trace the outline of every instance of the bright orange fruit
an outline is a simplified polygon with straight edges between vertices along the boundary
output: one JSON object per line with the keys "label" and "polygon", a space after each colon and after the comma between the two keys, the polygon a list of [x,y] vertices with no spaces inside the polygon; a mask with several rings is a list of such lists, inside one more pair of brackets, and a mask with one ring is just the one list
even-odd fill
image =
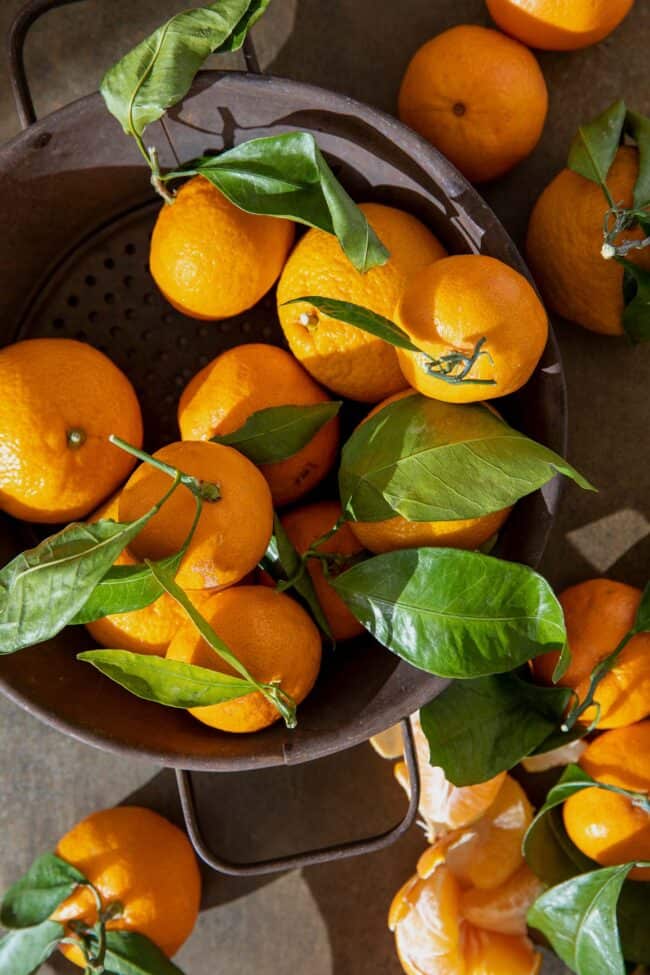
{"label": "bright orange fruit", "polygon": [[531,47],[559,51],[583,48],[601,41],[619,25],[632,8],[635,0],[487,0],[488,11],[500,28]]}

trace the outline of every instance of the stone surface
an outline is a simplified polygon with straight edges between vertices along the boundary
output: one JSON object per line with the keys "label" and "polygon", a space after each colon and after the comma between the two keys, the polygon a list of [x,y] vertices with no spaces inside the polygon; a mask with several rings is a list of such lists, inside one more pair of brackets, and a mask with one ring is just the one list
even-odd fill
{"label": "stone surface", "polygon": [[[206,908],[196,932],[177,960],[190,975],[207,975],[217,969],[235,975],[309,971],[311,975],[397,975],[400,971],[384,921],[390,897],[411,871],[424,841],[416,828],[401,843],[376,856],[254,882],[212,877],[206,887]],[[637,585],[645,583],[650,552],[647,382],[650,348],[632,349],[625,342],[598,337],[566,323],[556,323],[569,382],[571,459],[600,489],[590,496],[568,486],[543,569],[558,587],[602,572]],[[403,0],[398,4],[368,0],[300,0],[276,0],[256,31],[262,61],[275,73],[343,91],[392,112],[399,81],[410,55],[429,36],[460,22],[489,23],[481,0]],[[144,802],[177,819],[171,773],[90,749],[35,722],[4,699],[0,703],[2,754],[0,828],[3,837],[0,876],[1,890],[75,821],[90,811],[126,800]],[[224,851],[242,855],[359,835],[392,822],[402,813],[402,800],[387,766],[364,747],[294,773],[267,773],[200,784],[199,795],[211,801],[205,829]],[[641,0],[617,33],[596,48],[568,55],[540,55],[552,99],[544,139],[532,157],[504,179],[483,191],[518,243],[522,237],[532,201],[565,160],[568,143],[577,126],[621,95],[640,111],[650,112],[650,92],[640,82],[646,67],[644,39],[650,36],[650,6]],[[178,0],[87,0],[45,16],[30,36],[26,58],[38,110],[44,114],[95,88],[106,66],[166,16],[187,6]],[[8,138],[18,130],[3,64],[0,68],[0,138]],[[5,0],[0,7],[0,30],[4,33],[21,0]],[[544,975],[562,972],[562,967],[548,960]],[[49,971],[71,971],[57,960]]]}

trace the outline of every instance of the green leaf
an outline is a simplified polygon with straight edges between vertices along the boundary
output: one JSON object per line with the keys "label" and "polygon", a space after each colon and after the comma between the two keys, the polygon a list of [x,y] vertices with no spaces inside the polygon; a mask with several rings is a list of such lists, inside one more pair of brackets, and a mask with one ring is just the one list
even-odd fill
{"label": "green leaf", "polygon": [[339,486],[343,509],[349,520],[378,521],[400,515],[412,521],[445,521],[478,517],[507,507],[544,485],[558,473],[571,477],[584,489],[591,490],[591,485],[560,456],[513,429],[482,404],[449,404],[416,393],[391,403],[358,427],[344,446],[339,474]]}
{"label": "green leaf", "polygon": [[88,879],[75,867],[53,854],[47,853],[37,859],[22,878],[12,885],[3,898],[0,917],[3,926],[7,928],[28,928],[47,920],[56,909],[72,892],[78,885],[86,883]]}
{"label": "green leaf", "polygon": [[567,643],[560,654],[552,675],[552,679],[554,683],[558,683],[566,673],[570,666],[572,658],[572,656],[569,645]]}
{"label": "green leaf", "polygon": [[616,911],[623,884],[634,863],[619,866],[600,869],[574,877],[542,894],[528,912],[528,923],[546,936],[560,958],[578,975],[626,975],[618,928]]}
{"label": "green leaf", "polygon": [[626,129],[636,142],[639,150],[639,171],[634,190],[634,207],[641,208],[650,204],[650,118],[628,109],[626,115]]}
{"label": "green leaf", "polygon": [[[88,623],[110,615],[131,612],[147,607],[157,600],[164,591],[155,578],[150,568],[144,564],[135,565],[116,565],[111,568],[96,586],[86,603],[70,622],[72,625]],[[178,570],[185,551],[181,551],[160,561],[160,565],[175,574]]]}
{"label": "green leaf", "polygon": [[624,101],[617,101],[593,121],[580,127],[570,149],[568,163],[569,168],[584,177],[603,186],[606,184],[606,179],[621,142],[626,114],[626,107]]}
{"label": "green leaf", "polygon": [[443,768],[447,778],[456,786],[472,785],[484,781],[512,768],[523,758],[529,755],[558,726],[572,692],[563,688],[540,688],[509,673],[453,683],[420,711],[422,728],[429,743],[431,764]]}
{"label": "green leaf", "polygon": [[648,887],[646,882],[639,882],[627,880],[623,886],[618,905],[618,922],[624,957],[628,961],[640,964],[650,964],[650,926],[648,922]]}
{"label": "green leaf", "polygon": [[51,921],[45,921],[39,925],[19,930],[14,930],[0,940],[0,971],[5,975],[33,975],[44,961],[49,957],[59,941],[64,935],[64,929],[62,925]]}
{"label": "green leaf", "polygon": [[449,548],[422,548],[396,551],[374,557],[354,566],[330,582],[357,618],[379,642],[414,666],[440,677],[473,678],[509,671],[544,652],[562,647],[567,637],[561,607],[548,583],[528,567],[496,559],[482,554]]}
{"label": "green leaf", "polygon": [[256,690],[253,684],[241,678],[184,662],[148,654],[139,654],[123,650],[106,649],[81,652],[76,658],[92,665],[102,673],[138,697],[167,706],[186,709],[217,704],[247,695]]}
{"label": "green leaf", "polygon": [[326,315],[356,327],[396,347],[415,352],[421,351],[413,344],[407,334],[393,322],[389,319],[362,306],[340,300],[311,295],[296,298],[284,303],[286,305],[302,302],[309,303]]}
{"label": "green leaf", "polygon": [[114,975],[183,975],[182,971],[149,939],[136,932],[111,930],[106,933],[106,951],[104,963],[106,971]]}
{"label": "green leaf", "polygon": [[636,634],[644,632],[650,632],[650,582],[646,584],[636,616],[633,628],[633,632]]}
{"label": "green leaf", "polygon": [[249,31],[264,13],[272,0],[250,0],[248,8],[230,35],[218,48],[214,53],[220,53],[233,52],[239,50],[242,46]]}
{"label": "green leaf", "polygon": [[650,340],[650,272],[622,257],[615,258],[624,268],[624,298],[625,304],[622,323],[625,332],[634,344]]}
{"label": "green leaf", "polygon": [[204,61],[214,50],[229,50],[228,41],[233,36],[233,49],[242,43],[248,17],[255,20],[260,14],[258,0],[221,0],[204,8],[187,10],[171,18],[125,56],[107,72],[101,83],[100,90],[108,109],[118,120],[127,134],[141,137],[146,126],[160,118],[166,110],[179,102],[189,90],[195,75]]}
{"label": "green leaf", "polygon": [[206,177],[235,205],[248,212],[286,218],[335,234],[344,251],[356,269],[362,273],[388,260],[389,254],[368,223],[363,213],[352,200],[335,177],[322,155],[312,134],[305,132],[292,132],[251,140],[218,155],[202,157],[189,163],[180,170],[165,177],[169,179],[199,173]]}
{"label": "green leaf", "polygon": [[309,443],[322,427],[337,415],[343,403],[331,401],[308,405],[288,405],[263,409],[252,413],[238,430],[231,433],[212,437],[212,441],[234,447],[256,465],[275,463],[285,460],[299,452]]}
{"label": "green leaf", "polygon": [[527,833],[524,846],[525,859],[532,870],[545,884],[550,886],[563,882],[579,873],[592,869],[598,865],[582,854],[574,845],[566,833],[560,808],[554,806],[542,816],[537,816]]}

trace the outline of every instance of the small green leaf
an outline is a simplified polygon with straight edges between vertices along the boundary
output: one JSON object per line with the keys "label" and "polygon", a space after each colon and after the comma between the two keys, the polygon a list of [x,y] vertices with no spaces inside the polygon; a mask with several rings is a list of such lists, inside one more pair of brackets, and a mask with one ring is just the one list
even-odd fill
{"label": "small green leaf", "polygon": [[183,975],[182,971],[148,938],[136,932],[111,930],[106,933],[106,951],[104,963],[106,971],[114,975]]}
{"label": "small green leaf", "polygon": [[636,616],[633,628],[633,632],[636,634],[644,632],[650,632],[650,582],[646,584]]}
{"label": "small green leaf", "polygon": [[354,566],[330,582],[356,617],[380,643],[416,667],[440,677],[473,678],[509,671],[544,652],[564,646],[566,634],[561,607],[548,583],[527,566],[510,563],[477,553],[449,548],[423,548],[396,551],[374,557]]}
{"label": "small green leaf", "polygon": [[546,936],[561,959],[578,975],[625,975],[625,967],[617,924],[617,904],[625,880],[634,863],[605,868],[578,875],[543,893],[528,912],[528,923]]}
{"label": "small green leaf", "polygon": [[164,178],[169,179],[200,173],[212,182],[233,204],[248,212],[290,219],[334,234],[354,267],[361,272],[386,263],[390,255],[368,223],[363,213],[355,204],[335,177],[321,153],[312,134],[298,131],[247,141],[216,156],[205,156],[191,162]]}
{"label": "small green leaf", "polygon": [[233,52],[239,50],[242,46],[249,31],[264,13],[272,0],[250,0],[249,6],[232,32],[224,42],[218,48],[214,53],[220,53]]}
{"label": "small green leaf", "polygon": [[552,676],[553,683],[558,683],[566,673],[570,666],[572,658],[572,656],[568,642],[562,650],[555,667]]}
{"label": "small green leaf", "polygon": [[48,958],[65,933],[62,925],[48,920],[36,926],[12,931],[0,940],[0,971],[5,975],[33,975],[44,961]]}
{"label": "small green leaf", "polygon": [[312,305],[327,316],[344,322],[360,329],[396,347],[415,352],[421,351],[413,344],[407,334],[389,319],[366,308],[352,303],[320,296],[311,295],[296,298],[284,303],[286,305],[301,303],[307,303]]}
{"label": "small green leaf", "polygon": [[641,209],[650,203],[650,118],[628,109],[626,115],[626,130],[636,142],[639,150],[639,171],[634,190],[634,206]]}
{"label": "small green leaf", "polygon": [[[142,563],[135,565],[114,565],[96,586],[86,603],[70,622],[71,625],[85,624],[110,615],[136,611],[152,604],[162,595],[163,589],[156,581],[150,568]],[[184,553],[180,552],[160,561],[160,565],[175,574],[178,570]]]}
{"label": "small green leaf", "polygon": [[256,690],[253,684],[241,678],[184,662],[148,654],[139,654],[124,650],[107,649],[81,652],[76,658],[92,665],[102,673],[138,697],[167,706],[186,709],[217,704],[244,696]]}
{"label": "small green leaf", "polygon": [[379,521],[399,515],[413,521],[445,521],[478,517],[507,507],[544,485],[558,473],[570,477],[584,489],[591,490],[591,485],[560,456],[513,429],[482,404],[449,404],[415,393],[391,403],[356,429],[343,448],[339,477],[340,496],[344,512],[351,521]]}
{"label": "small green leaf", "polygon": [[78,885],[86,883],[86,877],[75,867],[53,854],[47,853],[37,859],[22,878],[9,888],[2,901],[0,920],[5,928],[28,928],[47,920],[56,909],[72,892]]}
{"label": "small green leaf", "polygon": [[625,304],[622,323],[625,332],[634,344],[650,340],[650,272],[622,257],[615,258],[624,268],[624,298]]}
{"label": "small green leaf", "polygon": [[422,728],[429,743],[431,764],[443,768],[447,778],[456,786],[466,786],[482,782],[512,768],[523,758],[529,755],[558,726],[571,695],[568,689],[538,687],[510,673],[453,683],[420,711]]}
{"label": "small green leaf", "polygon": [[212,437],[212,441],[234,447],[256,465],[275,463],[285,460],[299,452],[309,443],[322,427],[337,415],[343,403],[331,401],[307,405],[290,405],[266,408],[252,413],[238,430],[231,433]]}
{"label": "small green leaf", "polygon": [[621,142],[626,114],[626,107],[624,101],[617,101],[593,121],[580,127],[570,149],[568,163],[569,168],[589,180],[605,186],[608,174]]}

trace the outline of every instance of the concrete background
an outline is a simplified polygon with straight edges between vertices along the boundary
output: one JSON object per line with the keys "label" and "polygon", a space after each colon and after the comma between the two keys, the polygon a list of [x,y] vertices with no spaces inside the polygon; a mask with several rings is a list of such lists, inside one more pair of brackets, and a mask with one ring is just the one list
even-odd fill
{"label": "concrete background", "polygon": [[[391,896],[412,870],[424,840],[416,828],[401,843],[379,855],[254,883],[211,878],[206,891],[206,908],[194,935],[177,959],[186,972],[270,975],[309,971],[310,975],[397,975],[400,971],[384,921]],[[601,573],[642,586],[650,563],[648,407],[650,348],[632,349],[625,341],[602,338],[567,323],[556,323],[566,368],[570,403],[570,460],[599,486],[599,494],[586,495],[568,486],[542,570],[559,587]],[[482,0],[299,0],[277,0],[255,31],[263,62],[275,73],[340,90],[393,112],[399,81],[410,56],[425,39],[458,22],[489,23]],[[93,810],[132,798],[177,818],[172,776],[143,762],[127,761],[89,749],[40,725],[3,699],[0,703],[1,770],[0,775],[1,889],[5,887],[77,820]],[[210,837],[231,853],[246,856],[267,850],[343,838],[386,825],[401,814],[403,802],[387,766],[365,746],[294,773],[260,773],[218,783],[201,783],[200,796],[210,794],[211,808],[225,810],[206,824]],[[516,240],[521,241],[532,201],[564,161],[575,127],[621,96],[640,111],[650,113],[650,91],[644,83],[650,25],[650,3],[638,0],[632,14],[612,37],[585,52],[539,56],[551,91],[550,113],[543,140],[530,160],[483,192]],[[184,0],[90,0],[44,16],[29,41],[27,61],[38,111],[43,115],[96,87],[105,68],[167,16],[186,7]],[[0,66],[0,140],[18,131],[3,62]],[[5,0],[0,6],[0,31],[4,33],[21,0]],[[564,970],[549,960],[544,975]],[[46,970],[64,971],[60,962]]]}

